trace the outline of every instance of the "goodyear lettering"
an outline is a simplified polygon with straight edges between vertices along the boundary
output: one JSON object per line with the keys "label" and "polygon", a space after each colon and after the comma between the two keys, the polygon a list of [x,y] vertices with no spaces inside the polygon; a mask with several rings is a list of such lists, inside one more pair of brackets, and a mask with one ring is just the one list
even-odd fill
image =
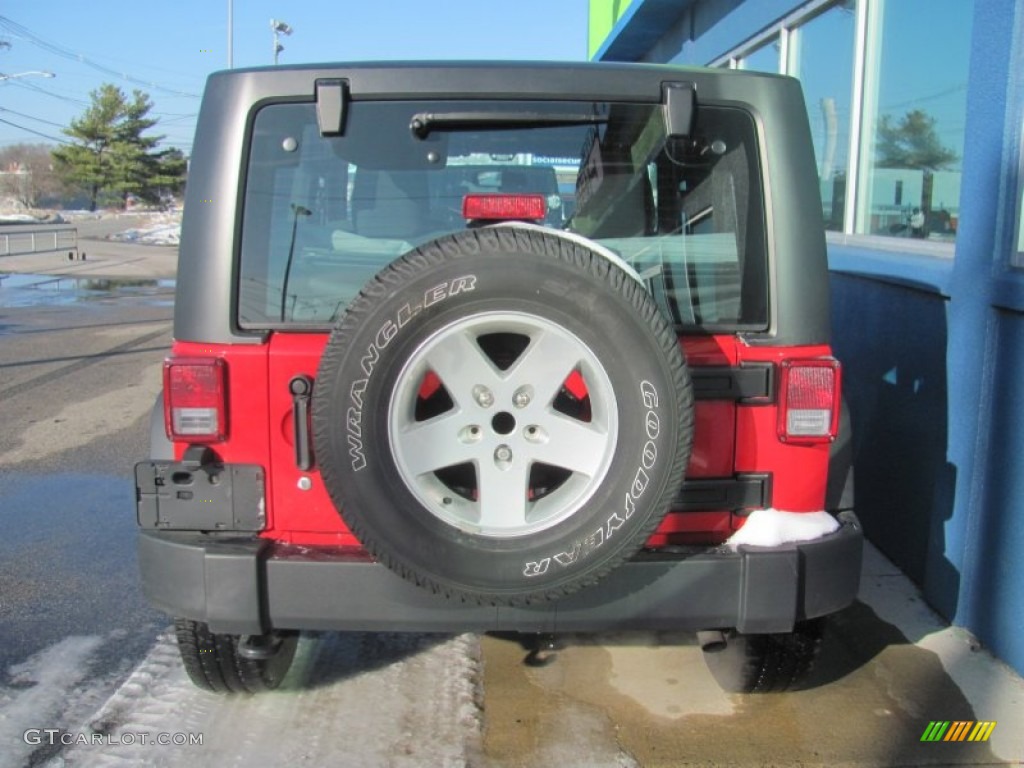
{"label": "goodyear lettering", "polygon": [[560,565],[565,567],[585,558],[604,543],[605,537],[604,527],[602,526],[585,538],[577,541],[572,548],[568,551],[560,553],[554,556],[554,560]]}
{"label": "goodyear lettering", "polygon": [[560,565],[564,567],[568,566],[576,562],[582,549],[582,542],[578,540],[570,551],[563,552],[555,555],[554,560]]}
{"label": "goodyear lettering", "polygon": [[523,573],[524,577],[533,577],[545,574],[550,566],[551,558],[549,557],[536,562],[530,562],[526,563]]}
{"label": "goodyear lettering", "polygon": [[628,520],[635,513],[635,503],[632,496],[627,492],[625,496],[625,499],[623,511],[625,519]]}
{"label": "goodyear lettering", "polygon": [[645,408],[650,409],[656,408],[659,404],[657,392],[653,385],[645,380],[640,385],[642,400]]}
{"label": "goodyear lettering", "polygon": [[647,435],[650,440],[656,440],[660,432],[660,420],[657,413],[653,411],[649,411],[645,420],[645,426]]}
{"label": "goodyear lettering", "polygon": [[585,557],[602,545],[606,539],[603,526],[594,531],[590,536],[586,537],[583,541],[581,557]]}
{"label": "goodyear lettering", "polygon": [[645,444],[642,454],[642,464],[644,469],[651,469],[655,464],[657,457],[657,449],[655,443],[649,439]]}
{"label": "goodyear lettering", "polygon": [[648,473],[657,464],[658,452],[656,440],[660,434],[660,417],[655,410],[659,405],[658,391],[649,381],[640,381],[640,398],[646,410],[643,422],[648,439],[641,448],[637,468],[624,498],[622,512],[612,512],[601,527],[588,536],[575,542],[570,548],[537,562],[533,561],[526,563],[524,575],[529,577],[541,575],[547,571],[552,559],[561,567],[569,567],[585,559],[620,530],[636,511],[636,504],[650,486],[651,478]]}
{"label": "goodyear lettering", "polygon": [[613,513],[608,519],[606,523],[606,532],[605,537],[606,539],[611,538],[614,533],[625,524],[626,521],[617,513]]}
{"label": "goodyear lettering", "polygon": [[633,499],[639,499],[645,491],[649,483],[650,479],[649,477],[642,467],[638,467],[630,492]]}

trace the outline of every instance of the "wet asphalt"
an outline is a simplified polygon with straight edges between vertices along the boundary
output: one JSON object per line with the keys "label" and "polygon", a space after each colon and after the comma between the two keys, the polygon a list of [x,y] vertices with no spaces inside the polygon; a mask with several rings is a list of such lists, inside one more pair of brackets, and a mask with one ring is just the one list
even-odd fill
{"label": "wet asphalt", "polygon": [[68,636],[97,635],[108,639],[90,673],[96,677],[131,668],[146,652],[166,619],[148,607],[140,595],[135,558],[134,488],[131,465],[147,452],[148,423],[145,414],[155,398],[160,362],[169,347],[173,285],[163,281],[117,281],[0,274],[0,530],[0,685],[8,685],[20,662]]}

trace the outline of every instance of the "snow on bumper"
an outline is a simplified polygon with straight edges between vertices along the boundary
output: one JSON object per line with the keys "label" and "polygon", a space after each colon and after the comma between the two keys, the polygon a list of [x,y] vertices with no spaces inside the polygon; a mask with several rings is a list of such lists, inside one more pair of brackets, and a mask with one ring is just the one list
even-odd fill
{"label": "snow on bumper", "polygon": [[776,547],[786,544],[812,541],[833,533],[841,527],[839,521],[827,512],[790,512],[770,508],[751,511],[742,528],[725,543],[732,550],[736,552],[741,545],[767,547]]}

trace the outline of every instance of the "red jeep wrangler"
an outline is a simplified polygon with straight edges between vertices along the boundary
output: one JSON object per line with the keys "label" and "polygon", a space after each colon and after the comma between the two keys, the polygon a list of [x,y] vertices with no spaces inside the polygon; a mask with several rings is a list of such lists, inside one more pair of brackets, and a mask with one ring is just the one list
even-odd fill
{"label": "red jeep wrangler", "polygon": [[854,600],[860,574],[861,531],[842,495],[849,474],[838,365],[829,348],[828,276],[814,157],[799,83],[787,78],[729,71],[634,65],[359,64],[223,72],[209,78],[197,127],[180,248],[173,347],[153,421],[151,459],[136,465],[140,568],[147,598],[174,617],[185,667],[196,684],[223,693],[274,688],[289,667],[300,630],[582,632],[612,629],[697,630],[711,669],[725,688],[746,691],[786,688],[806,672],[819,646],[822,618]]}

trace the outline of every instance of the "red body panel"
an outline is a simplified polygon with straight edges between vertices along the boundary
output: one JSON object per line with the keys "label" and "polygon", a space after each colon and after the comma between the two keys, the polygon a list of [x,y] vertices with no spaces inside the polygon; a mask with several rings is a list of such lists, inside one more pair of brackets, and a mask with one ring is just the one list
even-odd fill
{"label": "red body panel", "polygon": [[[322,333],[276,333],[267,345],[216,345],[175,342],[173,356],[218,357],[227,361],[228,440],[213,446],[225,462],[257,464],[274,470],[267,473],[267,529],[262,535],[295,544],[358,546],[358,542],[345,526],[326,492],[317,469],[303,473],[296,465],[294,449],[293,408],[288,382],[299,373],[314,377],[328,336]],[[699,401],[695,407],[696,432],[687,476],[693,478],[731,477],[735,473],[771,473],[774,507],[789,511],[814,511],[823,508],[829,455],[829,445],[788,445],[779,441],[776,430],[778,410],[774,404],[748,405],[725,401]],[[746,362],[778,362],[782,359],[828,357],[831,353],[827,346],[791,348],[749,347],[733,336],[686,337],[682,342],[690,366],[736,366]],[[702,512],[670,512],[648,544],[652,546],[695,541],[718,544],[741,526],[744,518],[728,511],[710,510]],[[305,476],[312,483],[308,490],[299,489],[299,480]],[[181,458],[186,444],[178,442],[175,455]]]}
{"label": "red body panel", "polygon": [[[735,464],[735,472],[771,472],[773,477],[773,491],[772,506],[783,511],[820,511],[824,506],[830,448],[829,444],[803,445],[786,444],[779,440],[777,431],[778,409],[773,405],[740,405],[737,409],[737,438]],[[750,347],[742,349],[740,362],[772,362],[777,364],[783,359],[803,359],[829,357],[832,352],[827,345],[808,347],[771,348],[767,347]]]}
{"label": "red body panel", "polygon": [[[726,401],[700,401],[695,404],[695,438],[686,475],[688,477],[725,477],[733,474],[736,408],[735,403]],[[727,336],[713,337],[687,337],[682,340],[682,346],[688,363],[691,367],[710,366],[734,366],[737,362],[737,352],[735,339]]]}
{"label": "red body panel", "polygon": [[[325,543],[357,545],[358,541],[345,527],[327,493],[318,470],[304,472],[297,467],[295,458],[292,397],[289,392],[289,381],[296,375],[304,374],[314,379],[328,337],[323,334],[276,334],[271,337],[269,370],[270,446],[276,482],[271,504],[278,510],[288,510],[286,520],[279,515],[266,535],[294,543]],[[301,490],[298,485],[300,477],[308,477],[312,484],[309,490]]]}

